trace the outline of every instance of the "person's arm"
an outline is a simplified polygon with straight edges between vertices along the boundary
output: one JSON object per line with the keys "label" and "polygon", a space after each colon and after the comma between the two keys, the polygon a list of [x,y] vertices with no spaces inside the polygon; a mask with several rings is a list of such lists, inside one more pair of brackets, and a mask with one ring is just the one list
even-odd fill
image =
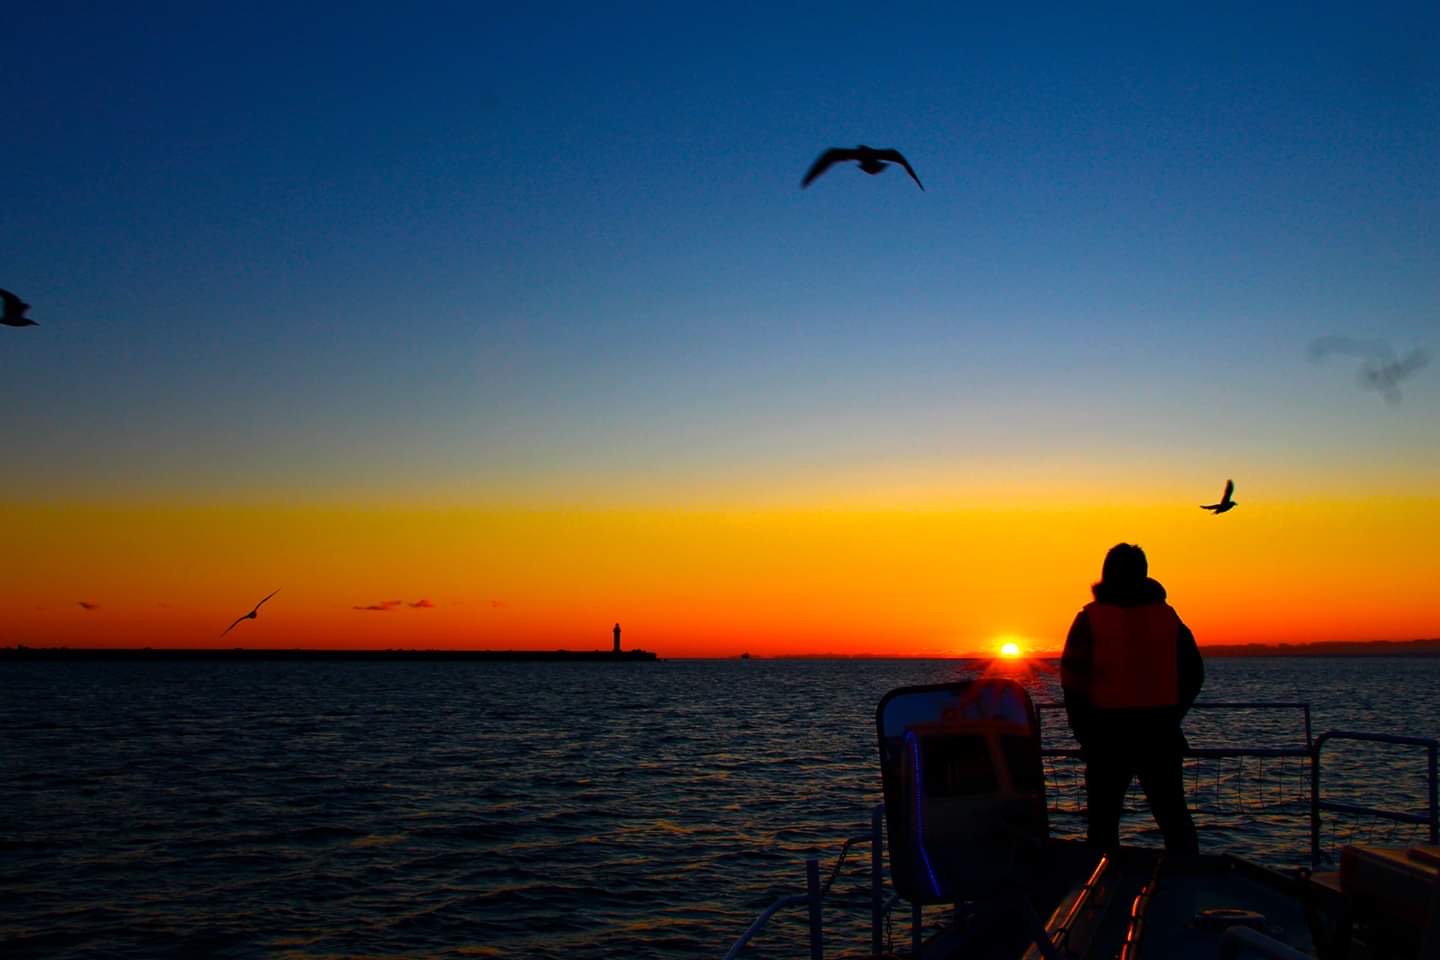
{"label": "person's arm", "polygon": [[1087,741],[1091,727],[1092,711],[1089,695],[1093,660],[1093,639],[1087,614],[1083,609],[1076,617],[1069,631],[1061,660],[1061,680],[1065,707],[1070,726],[1077,740],[1083,744]]}
{"label": "person's arm", "polygon": [[1178,642],[1179,646],[1178,655],[1180,704],[1182,717],[1189,710],[1198,696],[1204,681],[1204,665],[1193,634],[1188,627],[1181,622],[1179,628]]}

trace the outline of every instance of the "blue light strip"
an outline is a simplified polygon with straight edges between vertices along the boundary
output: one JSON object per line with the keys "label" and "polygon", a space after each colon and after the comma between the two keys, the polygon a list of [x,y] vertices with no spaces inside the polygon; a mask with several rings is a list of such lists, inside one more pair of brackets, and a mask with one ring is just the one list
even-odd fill
{"label": "blue light strip", "polygon": [[924,826],[922,800],[924,794],[920,761],[918,738],[913,731],[906,731],[904,739],[911,752],[913,762],[915,799],[914,808],[914,831],[916,845],[929,878],[935,896],[941,896],[942,892],[923,841]]}

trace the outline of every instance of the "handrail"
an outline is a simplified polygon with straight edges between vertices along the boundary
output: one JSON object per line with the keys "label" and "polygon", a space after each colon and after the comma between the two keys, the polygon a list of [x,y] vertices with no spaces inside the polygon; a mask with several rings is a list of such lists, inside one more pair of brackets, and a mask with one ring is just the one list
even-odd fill
{"label": "handrail", "polygon": [[[1216,760],[1234,758],[1308,758],[1312,755],[1311,719],[1309,703],[1290,701],[1215,701],[1193,703],[1192,710],[1248,709],[1283,709],[1302,711],[1304,728],[1304,743],[1292,746],[1250,747],[1186,747],[1186,757]],[[1041,747],[1042,757],[1080,759],[1084,755],[1080,747],[1052,747]],[[1044,702],[1036,705],[1039,710],[1058,710],[1064,708],[1064,703]]]}
{"label": "handrail", "polygon": [[[1188,747],[1185,752],[1184,756],[1212,759],[1219,759],[1241,757],[1308,757],[1312,752],[1310,748],[1300,747],[1242,747],[1226,748]],[[1066,747],[1043,747],[1041,751],[1042,756],[1079,758],[1083,756],[1082,748]]]}
{"label": "handrail", "polygon": [[[1231,708],[1250,709],[1263,708],[1285,708],[1305,710],[1309,709],[1309,703],[1302,701],[1196,701],[1191,707],[1200,709]],[[1048,701],[1035,703],[1036,709],[1063,709],[1064,702]]]}
{"label": "handrail", "polygon": [[[1440,757],[1440,743],[1434,739],[1402,735],[1340,730],[1324,732],[1314,740],[1311,759],[1310,843],[1312,868],[1320,866],[1320,813],[1326,811],[1368,815],[1392,821],[1427,825],[1430,845],[1440,844],[1440,777],[1436,762]],[[1332,740],[1348,740],[1408,746],[1423,746],[1427,752],[1427,773],[1428,801],[1426,814],[1421,815],[1320,799],[1321,759],[1322,748]]]}
{"label": "handrail", "polygon": [[[723,960],[734,960],[749,942],[768,922],[771,917],[780,910],[786,907],[807,903],[811,897],[807,894],[783,896],[765,909],[736,941],[724,956]],[[807,860],[807,864],[816,863],[812,860]]]}
{"label": "handrail", "polygon": [[[1310,843],[1312,868],[1320,865],[1320,818],[1323,811],[1376,817],[1396,822],[1422,825],[1429,827],[1429,844],[1440,844],[1440,763],[1440,745],[1433,739],[1413,736],[1340,730],[1330,730],[1312,738],[1311,715],[1308,703],[1277,701],[1196,702],[1191,708],[1198,710],[1233,709],[1298,709],[1304,714],[1305,745],[1285,747],[1189,747],[1185,756],[1204,759],[1297,757],[1309,759],[1311,779],[1310,814]],[[1320,795],[1321,755],[1326,744],[1335,740],[1348,740],[1424,747],[1428,753],[1427,772],[1428,802],[1426,812],[1422,814],[1321,799]],[[1043,747],[1041,756],[1080,759],[1084,754],[1078,747]],[[1063,710],[1064,703],[1047,702],[1036,704],[1039,710]]]}
{"label": "handrail", "polygon": [[[1070,944],[1082,914],[1096,909],[1095,899],[1103,881],[1111,866],[1111,853],[1101,855],[1094,869],[1080,888],[1071,890],[1053,910],[1049,919],[1043,926],[1044,936],[1053,950],[1064,947],[1067,957],[1072,951]],[[1026,951],[1021,960],[1038,960],[1049,955],[1038,939]]]}
{"label": "handrail", "polygon": [[[1308,702],[1300,701],[1196,701],[1190,706],[1194,709],[1267,709],[1278,708],[1297,709],[1303,711],[1308,711],[1310,706]],[[1036,708],[1042,710],[1063,709],[1065,703],[1054,701],[1045,701],[1035,703]]]}
{"label": "handrail", "polygon": [[868,897],[872,914],[872,953],[879,956],[883,943],[883,915],[894,904],[885,904],[883,894],[883,804],[872,808],[870,833],[846,838],[829,877],[822,884],[819,878],[819,858],[813,857],[806,859],[807,893],[780,897],[756,918],[725,954],[723,960],[734,960],[754,936],[760,932],[777,912],[788,907],[804,904],[808,906],[808,929],[811,960],[823,960],[823,920],[821,912],[824,900],[838,874],[850,847],[867,842],[872,844],[871,867],[871,889]]}
{"label": "handrail", "polygon": [[[1305,746],[1250,748],[1238,747],[1190,748],[1187,756],[1215,759],[1234,757],[1308,757],[1311,767],[1311,865],[1319,865],[1320,812],[1325,811],[1369,815],[1400,822],[1428,825],[1431,844],[1440,844],[1440,770],[1440,742],[1430,738],[1339,730],[1327,731],[1312,739],[1309,703],[1248,701],[1195,703],[1194,709],[1298,709],[1304,712]],[[1326,744],[1339,739],[1424,747],[1428,755],[1428,808],[1426,814],[1372,808],[1320,798],[1320,758]],[[871,841],[871,888],[868,896],[872,917],[872,955],[882,954],[884,919],[903,898],[898,894],[885,897],[883,869],[883,804],[872,808],[870,834],[846,837],[829,877],[821,884],[818,857],[806,859],[807,893],[781,897],[760,914],[724,955],[724,960],[733,960],[780,910],[805,903],[809,908],[809,939],[811,960],[823,960],[822,906],[851,846]],[[912,948],[918,950],[921,933],[921,906],[911,903]],[[1079,748],[1050,747],[1041,749],[1042,756],[1080,758]],[[1036,703],[1039,710],[1063,709],[1063,703]],[[855,903],[859,897],[837,895],[834,900]]]}
{"label": "handrail", "polygon": [[[1312,730],[1310,706],[1309,702],[1291,701],[1200,701],[1192,704],[1190,710],[1242,709],[1293,709],[1302,711],[1304,728],[1306,749],[1312,744]],[[1048,701],[1035,704],[1038,710],[1058,710],[1064,708],[1064,703]],[[1299,755],[1286,753],[1282,755]]]}

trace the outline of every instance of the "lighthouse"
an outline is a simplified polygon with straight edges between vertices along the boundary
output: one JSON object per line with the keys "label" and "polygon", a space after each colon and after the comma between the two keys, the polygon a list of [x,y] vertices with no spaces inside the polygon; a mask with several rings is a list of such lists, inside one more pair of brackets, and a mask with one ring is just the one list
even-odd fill
{"label": "lighthouse", "polygon": [[617,621],[612,629],[613,641],[613,653],[618,655],[621,651],[621,627]]}

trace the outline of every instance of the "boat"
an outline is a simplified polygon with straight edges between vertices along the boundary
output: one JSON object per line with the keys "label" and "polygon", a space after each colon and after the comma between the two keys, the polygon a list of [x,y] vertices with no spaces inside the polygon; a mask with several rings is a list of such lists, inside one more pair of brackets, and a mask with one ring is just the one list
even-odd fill
{"label": "boat", "polygon": [[[1440,960],[1440,802],[1437,798],[1437,742],[1433,739],[1337,730],[1311,737],[1308,705],[1293,703],[1196,703],[1196,710],[1298,710],[1304,717],[1304,742],[1282,747],[1246,745],[1191,749],[1193,761],[1231,757],[1290,758],[1308,767],[1309,865],[1284,870],[1231,852],[1172,857],[1155,848],[1125,844],[1105,852],[1051,832],[1050,815],[1067,811],[1050,798],[1049,765],[1080,760],[1076,746],[1045,746],[1039,718],[1058,704],[1034,704],[1023,685],[1002,677],[892,689],[877,705],[876,725],[883,803],[870,811],[869,831],[845,839],[827,880],[821,883],[820,857],[806,860],[806,890],[778,899],[737,938],[724,960],[736,960],[778,912],[804,906],[810,960],[825,957],[825,912],[861,901],[870,910],[870,943],[841,945],[839,956],[927,960],[1133,960],[1264,957],[1276,960]],[[1424,811],[1390,809],[1329,796],[1323,788],[1321,759],[1329,745],[1345,742],[1416,749],[1425,756],[1428,803]],[[1343,813],[1423,828],[1429,842],[1406,845],[1345,844],[1334,863],[1323,849],[1323,818]],[[832,897],[832,888],[851,849],[870,846],[868,890]],[[893,920],[909,913],[909,936],[894,942]]]}

